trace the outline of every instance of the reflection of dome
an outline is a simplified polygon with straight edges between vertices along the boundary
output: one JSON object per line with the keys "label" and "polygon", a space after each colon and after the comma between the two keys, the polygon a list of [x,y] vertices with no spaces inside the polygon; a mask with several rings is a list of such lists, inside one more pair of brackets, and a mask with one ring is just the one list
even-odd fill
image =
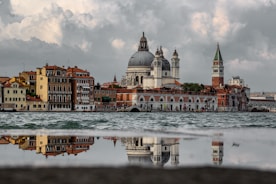
{"label": "reflection of dome", "polygon": [[150,67],[152,62],[154,58],[154,56],[151,52],[147,51],[138,51],[134,53],[131,57],[128,64],[128,67],[135,67],[139,66],[146,67]]}

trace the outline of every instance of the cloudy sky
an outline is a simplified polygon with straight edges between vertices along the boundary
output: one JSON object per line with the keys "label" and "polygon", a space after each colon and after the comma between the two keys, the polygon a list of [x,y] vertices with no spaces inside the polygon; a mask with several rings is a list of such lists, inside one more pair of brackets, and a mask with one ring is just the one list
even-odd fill
{"label": "cloudy sky", "polygon": [[157,0],[153,1],[143,0],[23,0],[0,0],[0,76],[15,76],[23,70],[33,70],[46,64],[62,66],[76,66],[88,70],[95,78],[95,82],[101,83],[113,80],[115,74],[118,81],[125,73],[130,57],[137,49],[142,32],[144,31],[149,43],[150,51],[154,53],[157,47],[162,46],[166,57],[169,61],[175,48],[178,52],[181,62],[180,82],[194,82],[206,84],[211,84],[211,68],[217,42],[219,42],[225,66],[225,83],[232,77],[239,75],[251,89],[251,91],[276,91],[275,81],[276,77],[276,24],[274,18],[276,18],[276,0],[210,0],[206,1],[196,0]]}

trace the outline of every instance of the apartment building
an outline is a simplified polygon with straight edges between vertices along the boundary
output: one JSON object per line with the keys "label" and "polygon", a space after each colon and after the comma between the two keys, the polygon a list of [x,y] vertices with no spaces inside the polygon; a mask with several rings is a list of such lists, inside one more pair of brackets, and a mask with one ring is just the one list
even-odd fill
{"label": "apartment building", "polygon": [[95,111],[114,111],[116,110],[117,102],[116,98],[117,94],[117,92],[115,88],[101,88],[100,84],[96,84],[94,88],[95,89],[94,94]]}
{"label": "apartment building", "polygon": [[36,94],[36,72],[34,71],[24,71],[20,73],[19,72],[19,77],[24,78],[26,84],[28,85],[27,94],[32,94],[32,95]]}
{"label": "apartment building", "polygon": [[72,94],[72,109],[75,111],[93,111],[94,109],[94,79],[87,70],[85,70],[81,69],[76,66],[72,68],[70,66],[67,70],[67,76],[71,78]]}
{"label": "apartment building", "polygon": [[40,97],[43,102],[48,102],[48,110],[51,111],[71,111],[72,109],[71,95],[72,95],[71,77],[67,76],[66,73],[66,69],[62,67],[56,66],[57,65],[49,66],[47,63],[45,66],[41,68],[37,68],[36,73],[36,94]]}
{"label": "apartment building", "polygon": [[33,96],[27,95],[26,97],[27,107],[27,111],[48,111],[48,102],[44,102],[37,96]]}
{"label": "apartment building", "polygon": [[7,110],[9,111],[13,110],[20,111],[25,111],[26,109],[26,88],[24,83],[19,81],[15,81],[9,80],[11,81],[7,81],[4,85],[3,96],[4,96],[3,101],[3,110]]}

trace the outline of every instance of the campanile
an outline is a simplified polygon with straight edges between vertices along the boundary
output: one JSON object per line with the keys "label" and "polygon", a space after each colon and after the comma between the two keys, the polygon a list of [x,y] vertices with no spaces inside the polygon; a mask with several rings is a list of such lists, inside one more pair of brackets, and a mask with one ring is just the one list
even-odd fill
{"label": "campanile", "polygon": [[219,87],[224,85],[224,70],[223,61],[220,50],[219,45],[220,44],[217,44],[217,48],[213,62],[212,71],[212,86],[215,88]]}

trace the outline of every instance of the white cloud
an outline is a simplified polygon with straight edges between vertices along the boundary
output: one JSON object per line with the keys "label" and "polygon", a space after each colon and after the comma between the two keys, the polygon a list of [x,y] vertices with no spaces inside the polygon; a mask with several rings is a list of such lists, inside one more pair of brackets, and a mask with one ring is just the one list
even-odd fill
{"label": "white cloud", "polygon": [[125,46],[125,42],[121,39],[117,39],[119,38],[112,40],[111,43],[112,46],[117,49],[121,49]]}
{"label": "white cloud", "polygon": [[191,26],[193,30],[201,36],[203,37],[207,37],[209,33],[211,25],[211,16],[204,12],[196,12],[192,14],[191,21]]}
{"label": "white cloud", "polygon": [[78,47],[84,52],[88,52],[92,47],[92,43],[84,40],[79,44],[78,43]]}
{"label": "white cloud", "polygon": [[0,35],[0,40],[9,39],[19,39],[24,41],[28,41],[32,38],[34,37],[39,39],[48,43],[51,43],[60,44],[62,38],[62,34],[61,27],[60,28],[62,18],[60,14],[58,13],[54,14],[51,12],[57,8],[56,6],[52,6],[51,9],[44,9],[44,13],[43,14],[39,14],[35,16],[30,16],[26,17],[19,22],[16,22],[8,24],[4,26],[2,26],[2,31]]}

